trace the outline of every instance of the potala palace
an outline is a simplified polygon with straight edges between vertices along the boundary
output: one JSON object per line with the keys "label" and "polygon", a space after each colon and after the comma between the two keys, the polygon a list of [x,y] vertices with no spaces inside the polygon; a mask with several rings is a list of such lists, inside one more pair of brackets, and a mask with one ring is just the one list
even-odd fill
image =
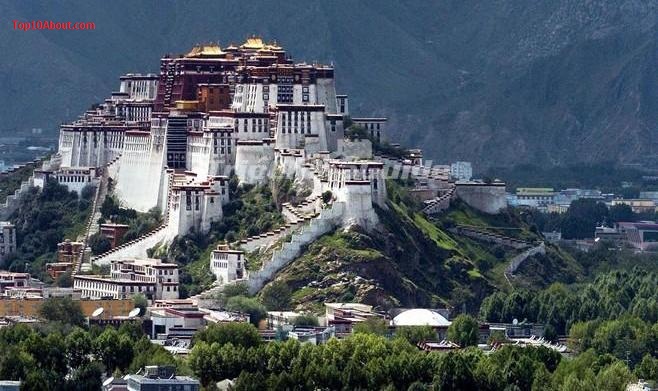
{"label": "potala palace", "polygon": [[[373,144],[388,140],[386,119],[350,117],[348,96],[336,94],[334,66],[294,62],[282,47],[251,36],[241,45],[224,47],[214,44],[197,45],[188,54],[162,57],[159,74],[127,74],[120,78],[119,90],[72,122],[61,126],[58,153],[33,178],[36,186],[50,177],[78,192],[91,183],[96,189],[92,215],[83,243],[96,229],[100,205],[111,190],[123,206],[144,212],[156,207],[163,212],[163,224],[152,232],[92,258],[84,244],[73,273],[115,261],[147,258],[147,249],[169,244],[176,236],[192,232],[207,232],[211,223],[223,219],[223,207],[229,200],[228,182],[231,175],[236,175],[240,183],[261,185],[278,176],[288,177],[309,195],[302,203],[283,205],[284,226],[258,236],[218,246],[208,261],[217,279],[217,286],[237,280],[246,280],[252,290],[257,291],[280,269],[299,255],[301,248],[331,230],[356,224],[372,230],[378,223],[375,205],[386,208],[386,177],[412,176],[416,181],[416,190],[425,202],[425,213],[431,214],[446,208],[451,198],[460,197],[470,204],[492,214],[505,206],[504,183],[451,182],[449,167],[424,164],[421,151],[413,150],[403,159],[373,154]],[[245,253],[269,249],[272,255],[259,270],[246,271]],[[346,130],[348,124],[355,124],[366,130],[367,138],[349,137]],[[331,194],[328,203],[322,194]]]}

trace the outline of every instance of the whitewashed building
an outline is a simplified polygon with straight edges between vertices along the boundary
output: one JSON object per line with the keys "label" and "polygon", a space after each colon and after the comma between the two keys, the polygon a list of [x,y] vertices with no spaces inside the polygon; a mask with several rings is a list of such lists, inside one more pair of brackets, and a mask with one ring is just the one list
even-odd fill
{"label": "whitewashed building", "polygon": [[110,276],[90,275],[75,275],[74,280],[74,288],[81,290],[82,297],[96,299],[104,298],[125,299],[140,293],[153,300],[168,299],[175,299],[179,297],[179,277],[178,266],[173,263],[166,263],[156,259],[132,259],[112,262]]}
{"label": "whitewashed building", "polygon": [[212,251],[210,259],[210,266],[211,272],[215,275],[216,279],[222,283],[227,283],[236,280],[242,279],[246,276],[245,257],[243,251],[229,249],[228,245],[218,245],[216,250]]}

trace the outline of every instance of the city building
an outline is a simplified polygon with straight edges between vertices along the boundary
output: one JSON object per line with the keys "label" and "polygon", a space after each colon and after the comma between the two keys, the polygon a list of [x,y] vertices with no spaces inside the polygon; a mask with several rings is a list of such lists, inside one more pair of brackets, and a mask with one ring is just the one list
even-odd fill
{"label": "city building", "polygon": [[111,272],[110,276],[88,275],[77,274],[74,278],[74,288],[82,290],[82,298],[105,298],[124,299],[140,293],[152,300],[157,299],[175,299],[179,297],[179,283],[178,266],[173,263],[166,263],[156,259],[132,259],[128,260],[115,261],[111,263]]}
{"label": "city building", "polygon": [[[141,374],[131,374],[126,376],[122,379],[117,379],[117,383],[121,383],[125,380],[127,384],[127,391],[200,391],[200,382],[192,377],[184,376],[176,376],[175,367],[167,366],[146,366],[143,371],[140,371]],[[104,387],[111,387],[114,379],[106,384]],[[116,388],[104,388],[107,390],[116,390]]]}
{"label": "city building", "polygon": [[612,206],[619,205],[629,205],[634,213],[656,213],[656,202],[651,199],[614,199],[611,203]]}
{"label": "city building", "polygon": [[182,338],[191,339],[195,332],[203,328],[206,324],[205,317],[206,313],[200,311],[197,307],[187,307],[149,308],[149,316],[152,322],[152,329],[149,333],[152,339],[165,339],[172,334],[177,334],[177,337]]}
{"label": "city building", "polygon": [[31,287],[31,277],[29,273],[19,273],[3,271],[0,271],[0,294],[4,293],[8,288],[24,288]]}
{"label": "city building", "polygon": [[517,188],[515,196],[516,196],[515,206],[524,206],[536,208],[544,208],[551,204],[555,203],[556,193],[553,188]]}
{"label": "city building", "polygon": [[617,225],[617,229],[620,234],[625,236],[628,244],[642,251],[653,250],[658,250],[658,223],[651,221],[643,221],[641,222],[619,222]]}
{"label": "city building", "polygon": [[19,391],[21,387],[21,381],[1,380],[0,381],[0,391]]}
{"label": "city building", "polygon": [[364,128],[369,134],[372,139],[378,142],[386,141],[386,128],[387,118],[362,118],[358,117],[356,118],[352,118],[353,123]]}
{"label": "city building", "polygon": [[450,176],[454,179],[460,181],[470,181],[473,175],[472,166],[471,162],[462,161],[458,161],[450,164]]}
{"label": "city building", "polygon": [[99,171],[94,167],[78,167],[74,168],[61,168],[53,174],[58,183],[67,187],[69,191],[74,191],[79,194],[80,194],[85,187],[90,186],[96,186],[98,183]]}
{"label": "city building", "polygon": [[341,337],[351,334],[354,325],[365,321],[369,319],[374,318],[385,320],[387,319],[386,314],[373,311],[373,307],[369,305],[358,303],[325,303],[325,321],[327,325],[335,328],[336,336]]}
{"label": "city building", "polygon": [[[504,206],[505,183],[450,183],[447,167],[424,165],[422,149],[415,149],[384,156],[374,154],[371,140],[351,140],[345,137],[345,121],[350,112],[348,96],[337,94],[334,65],[296,61],[278,44],[252,35],[239,45],[199,44],[186,53],[161,57],[159,74],[128,74],[121,77],[119,89],[70,123],[61,125],[56,167],[50,171],[59,180],[77,191],[89,184],[99,183],[102,191],[112,182],[112,192],[122,206],[144,213],[156,208],[162,212],[162,224],[151,231],[120,245],[121,229],[115,226],[112,235],[113,248],[103,254],[83,258],[80,270],[88,270],[92,264],[102,266],[132,258],[147,259],[147,250],[156,247],[164,248],[176,238],[190,233],[205,234],[224,218],[224,207],[229,201],[229,175],[233,172],[240,184],[263,185],[279,173],[310,193],[299,205],[289,205],[291,220],[266,235],[232,244],[232,249],[218,248],[208,261],[220,285],[236,280],[245,280],[251,291],[257,291],[310,243],[325,234],[340,227],[358,225],[367,230],[375,228],[379,219],[374,206],[387,207],[385,172],[398,172],[403,177],[422,180],[444,206],[454,196],[487,213],[498,213]],[[74,286],[79,287],[85,297],[126,297],[141,292],[154,299],[178,297],[178,282],[137,273],[114,276],[75,276]],[[291,239],[270,253],[259,269],[246,274],[242,252],[251,251],[272,245],[283,231]],[[368,118],[355,115],[352,122],[365,128],[373,140],[385,141],[388,133],[386,118]],[[455,164],[457,178],[471,178],[473,169],[466,161]],[[323,205],[319,196],[328,192],[332,193],[331,201]],[[432,196],[430,191],[420,196]]]}

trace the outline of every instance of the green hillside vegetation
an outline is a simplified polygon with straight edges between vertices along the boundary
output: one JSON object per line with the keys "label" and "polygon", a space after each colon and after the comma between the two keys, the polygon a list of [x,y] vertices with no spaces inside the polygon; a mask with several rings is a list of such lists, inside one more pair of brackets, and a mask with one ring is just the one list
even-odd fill
{"label": "green hillside vegetation", "polygon": [[45,263],[56,260],[57,244],[67,238],[75,238],[84,231],[85,225],[91,211],[91,200],[93,193],[91,188],[83,190],[81,198],[74,192],[69,192],[66,187],[58,184],[54,181],[49,181],[42,191],[34,187],[21,198],[18,209],[10,217],[10,221],[16,225],[17,233],[17,252],[6,259],[6,268],[15,271],[22,271],[26,269],[38,277],[48,281],[44,268]]}

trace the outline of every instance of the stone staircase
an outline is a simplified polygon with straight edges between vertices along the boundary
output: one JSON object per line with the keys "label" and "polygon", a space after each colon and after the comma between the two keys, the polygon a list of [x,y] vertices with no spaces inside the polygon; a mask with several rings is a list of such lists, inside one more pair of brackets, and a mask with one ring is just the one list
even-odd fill
{"label": "stone staircase", "polygon": [[[164,214],[163,223],[155,229],[119,246],[104,253],[91,258],[91,263],[104,264],[108,264],[112,261],[127,258],[143,258],[147,257],[147,250],[165,241],[170,239],[171,235],[168,225],[170,212],[169,207],[167,207]],[[168,186],[167,201],[168,206],[171,200],[172,192],[171,186]],[[168,183],[172,183],[171,174]]]}
{"label": "stone staircase", "polygon": [[299,230],[290,236],[290,240],[283,243],[280,249],[275,249],[270,259],[264,262],[260,270],[249,273],[247,281],[250,293],[256,293],[280,270],[293,260],[300,255],[302,249],[314,241],[321,236],[335,229],[338,225],[343,212],[344,204],[336,204],[327,209],[324,209]]}
{"label": "stone staircase", "polygon": [[[259,270],[248,273],[246,278],[220,285],[216,283],[209,289],[189,298],[198,303],[221,292],[226,285],[241,283],[246,283],[251,293],[257,293],[275,274],[298,256],[299,256],[303,247],[308,245],[321,236],[336,228],[344,207],[342,204],[336,204],[331,207],[323,210],[313,216],[307,216],[302,220],[292,223],[286,223],[285,229],[276,234],[267,233],[231,244],[232,248],[238,247],[246,251],[253,251],[264,246],[272,246],[282,238],[290,235],[288,239],[282,243],[280,248],[273,250],[270,258],[264,262]],[[277,232],[278,229],[270,232]]]}
{"label": "stone staircase", "polygon": [[289,203],[282,204],[282,214],[287,223],[264,233],[256,235],[231,243],[232,248],[240,248],[247,252],[252,252],[262,248],[267,248],[282,238],[297,231],[310,222],[310,220],[320,215],[315,210],[315,203],[318,197],[312,197],[295,206]]}
{"label": "stone staircase", "polygon": [[75,276],[79,271],[87,271],[91,269],[91,264],[84,264],[85,255],[91,251],[88,245],[88,241],[90,237],[98,232],[100,228],[98,222],[102,215],[101,210],[102,205],[108,194],[109,188],[109,181],[111,168],[119,161],[120,155],[106,164],[101,170],[101,175],[94,197],[92,204],[90,216],[88,219],[84,233],[79,236],[77,240],[83,243],[82,249],[75,259],[71,275]]}

